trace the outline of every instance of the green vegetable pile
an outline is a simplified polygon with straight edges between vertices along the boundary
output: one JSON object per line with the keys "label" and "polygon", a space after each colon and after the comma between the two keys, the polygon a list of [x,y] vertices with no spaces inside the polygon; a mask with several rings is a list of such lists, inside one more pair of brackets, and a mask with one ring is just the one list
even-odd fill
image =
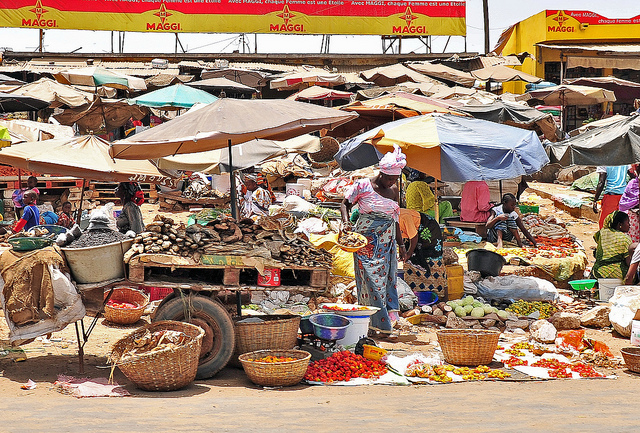
{"label": "green vegetable pile", "polygon": [[484,304],[476,300],[471,296],[466,296],[465,298],[453,301],[448,301],[446,305],[450,306],[458,317],[462,317],[469,316],[477,318],[481,318],[488,314],[495,313],[503,320],[507,320],[508,314],[506,311],[500,310],[488,304]]}

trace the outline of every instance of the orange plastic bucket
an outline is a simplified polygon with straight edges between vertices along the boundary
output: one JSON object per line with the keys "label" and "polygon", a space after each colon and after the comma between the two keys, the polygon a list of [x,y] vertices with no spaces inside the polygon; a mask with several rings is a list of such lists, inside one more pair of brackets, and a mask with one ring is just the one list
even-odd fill
{"label": "orange plastic bucket", "polygon": [[258,286],[267,287],[277,287],[281,285],[281,270],[277,268],[266,269],[265,267],[264,271],[264,275],[258,274],[257,283]]}

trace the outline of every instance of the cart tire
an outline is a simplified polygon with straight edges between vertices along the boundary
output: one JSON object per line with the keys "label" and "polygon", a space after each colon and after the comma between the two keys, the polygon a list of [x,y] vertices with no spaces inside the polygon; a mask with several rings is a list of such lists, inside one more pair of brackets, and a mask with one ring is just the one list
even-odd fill
{"label": "cart tire", "polygon": [[229,314],[220,303],[207,297],[195,295],[171,299],[156,311],[153,321],[171,320],[188,322],[199,326],[205,330],[196,378],[205,379],[213,376],[225,367],[231,358],[235,347],[235,333],[233,323]]}

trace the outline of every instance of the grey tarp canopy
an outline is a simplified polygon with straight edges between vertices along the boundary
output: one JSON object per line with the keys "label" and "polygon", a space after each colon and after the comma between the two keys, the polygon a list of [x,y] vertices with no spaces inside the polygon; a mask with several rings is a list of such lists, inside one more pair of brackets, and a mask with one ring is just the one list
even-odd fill
{"label": "grey tarp canopy", "polygon": [[617,166],[637,163],[640,159],[640,116],[634,115],[611,124],[596,128],[561,142],[552,144],[548,148],[551,162],[558,162],[564,165],[568,165]]}
{"label": "grey tarp canopy", "polygon": [[558,141],[563,136],[554,121],[552,115],[548,113],[544,113],[532,107],[500,100],[497,100],[490,104],[476,106],[470,105],[456,108],[456,110],[470,115],[475,118],[481,119],[527,129],[537,129],[549,140],[553,142]]}

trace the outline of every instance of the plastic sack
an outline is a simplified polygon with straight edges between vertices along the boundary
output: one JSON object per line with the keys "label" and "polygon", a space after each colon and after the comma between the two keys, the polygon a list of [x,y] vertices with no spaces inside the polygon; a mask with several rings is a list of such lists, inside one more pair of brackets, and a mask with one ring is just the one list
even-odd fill
{"label": "plastic sack", "polygon": [[331,272],[333,275],[355,278],[353,253],[346,252],[337,245],[338,233],[333,233],[333,232],[326,235],[309,234],[309,241],[317,248],[321,248],[332,254],[333,258],[333,266]]}
{"label": "plastic sack", "polygon": [[489,277],[475,283],[478,295],[489,301],[494,300],[501,301],[508,300],[514,302],[520,299],[528,301],[553,301],[557,299],[559,295],[554,285],[549,281],[534,277],[525,277],[513,275],[505,275],[507,276]]}
{"label": "plastic sack", "polygon": [[578,351],[582,351],[585,347],[583,341],[585,330],[577,330],[559,331],[556,341],[561,346],[570,347]]}
{"label": "plastic sack", "polygon": [[401,278],[397,278],[396,288],[400,307],[400,310],[403,311],[411,310],[416,305],[417,301],[417,297],[408,284]]}
{"label": "plastic sack", "polygon": [[325,232],[328,228],[327,224],[319,218],[315,218],[306,219],[298,223],[298,226],[294,232],[295,233],[304,233],[307,237],[312,233],[321,233]]}
{"label": "plastic sack", "polygon": [[307,201],[300,197],[294,195],[290,195],[285,197],[282,207],[285,211],[292,212],[308,213],[315,208],[315,205]]}
{"label": "plastic sack", "polygon": [[70,280],[70,278],[61,271],[49,264],[49,269],[52,281],[54,296],[54,303],[55,307],[63,308],[72,305],[79,300],[80,296]]}
{"label": "plastic sack", "polygon": [[640,309],[640,286],[619,286],[614,290],[614,295],[609,301],[612,305],[609,315],[609,319],[615,330],[620,334],[626,337],[630,337],[632,321],[638,309]]}

